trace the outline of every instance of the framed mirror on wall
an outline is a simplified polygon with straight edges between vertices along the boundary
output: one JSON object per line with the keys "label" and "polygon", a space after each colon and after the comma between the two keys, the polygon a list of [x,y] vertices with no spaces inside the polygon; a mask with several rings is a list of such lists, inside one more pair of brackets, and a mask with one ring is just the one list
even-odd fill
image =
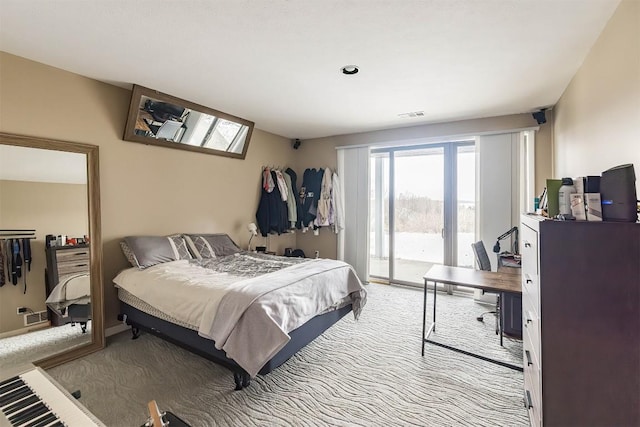
{"label": "framed mirror on wall", "polygon": [[123,140],[161,146],[241,159],[245,158],[254,126],[253,122],[137,85],[134,85]]}
{"label": "framed mirror on wall", "polygon": [[[5,280],[0,289],[0,377],[21,372],[32,363],[46,369],[103,348],[105,342],[104,329],[98,147],[93,145],[29,137],[0,133],[0,241],[6,268],[1,272]],[[20,273],[16,278],[17,263],[21,264]]]}

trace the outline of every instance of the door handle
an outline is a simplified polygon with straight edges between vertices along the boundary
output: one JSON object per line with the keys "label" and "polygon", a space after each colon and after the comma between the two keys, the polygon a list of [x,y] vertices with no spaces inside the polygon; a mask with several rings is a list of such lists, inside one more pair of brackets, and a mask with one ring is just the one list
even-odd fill
{"label": "door handle", "polygon": [[441,236],[443,240],[445,237],[445,230],[443,227],[441,230]]}

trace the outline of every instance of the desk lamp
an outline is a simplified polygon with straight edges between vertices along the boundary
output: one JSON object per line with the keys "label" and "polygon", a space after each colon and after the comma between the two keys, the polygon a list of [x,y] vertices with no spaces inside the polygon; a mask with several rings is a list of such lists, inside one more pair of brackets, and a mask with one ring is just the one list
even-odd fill
{"label": "desk lamp", "polygon": [[509,230],[498,237],[496,243],[493,248],[493,252],[497,254],[500,252],[500,241],[505,239],[514,233],[514,243],[512,249],[512,253],[518,255],[518,227],[514,226]]}
{"label": "desk lamp", "polygon": [[248,246],[248,250],[251,251],[251,241],[254,236],[257,236],[258,232],[257,227],[255,223],[249,223],[247,227],[251,234]]}

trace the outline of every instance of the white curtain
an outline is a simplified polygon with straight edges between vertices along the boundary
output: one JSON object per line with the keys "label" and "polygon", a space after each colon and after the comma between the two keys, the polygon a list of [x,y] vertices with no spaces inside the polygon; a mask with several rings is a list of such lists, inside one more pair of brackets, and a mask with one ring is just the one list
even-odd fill
{"label": "white curtain", "polygon": [[369,164],[369,147],[359,147],[355,148],[338,148],[338,175],[341,181],[345,221],[343,230],[338,233],[338,258],[352,265],[360,280],[364,282],[368,281],[369,245]]}

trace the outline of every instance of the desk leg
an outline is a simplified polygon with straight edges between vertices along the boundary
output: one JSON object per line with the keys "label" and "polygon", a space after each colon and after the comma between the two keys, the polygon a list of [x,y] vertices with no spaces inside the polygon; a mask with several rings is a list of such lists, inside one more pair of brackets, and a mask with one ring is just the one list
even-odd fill
{"label": "desk leg", "polygon": [[425,335],[426,329],[426,325],[427,293],[427,281],[425,278],[424,282],[423,301],[423,314],[422,343],[422,356],[424,356],[425,342],[426,338]]}
{"label": "desk leg", "polygon": [[433,325],[432,330],[435,331],[436,325],[436,298],[437,282],[435,282],[433,283],[434,287],[433,298],[434,299],[433,310]]}
{"label": "desk leg", "polygon": [[500,346],[503,347],[503,322],[504,304],[505,302],[504,293],[500,293],[500,300],[498,318],[499,316],[499,330],[500,342]]}

